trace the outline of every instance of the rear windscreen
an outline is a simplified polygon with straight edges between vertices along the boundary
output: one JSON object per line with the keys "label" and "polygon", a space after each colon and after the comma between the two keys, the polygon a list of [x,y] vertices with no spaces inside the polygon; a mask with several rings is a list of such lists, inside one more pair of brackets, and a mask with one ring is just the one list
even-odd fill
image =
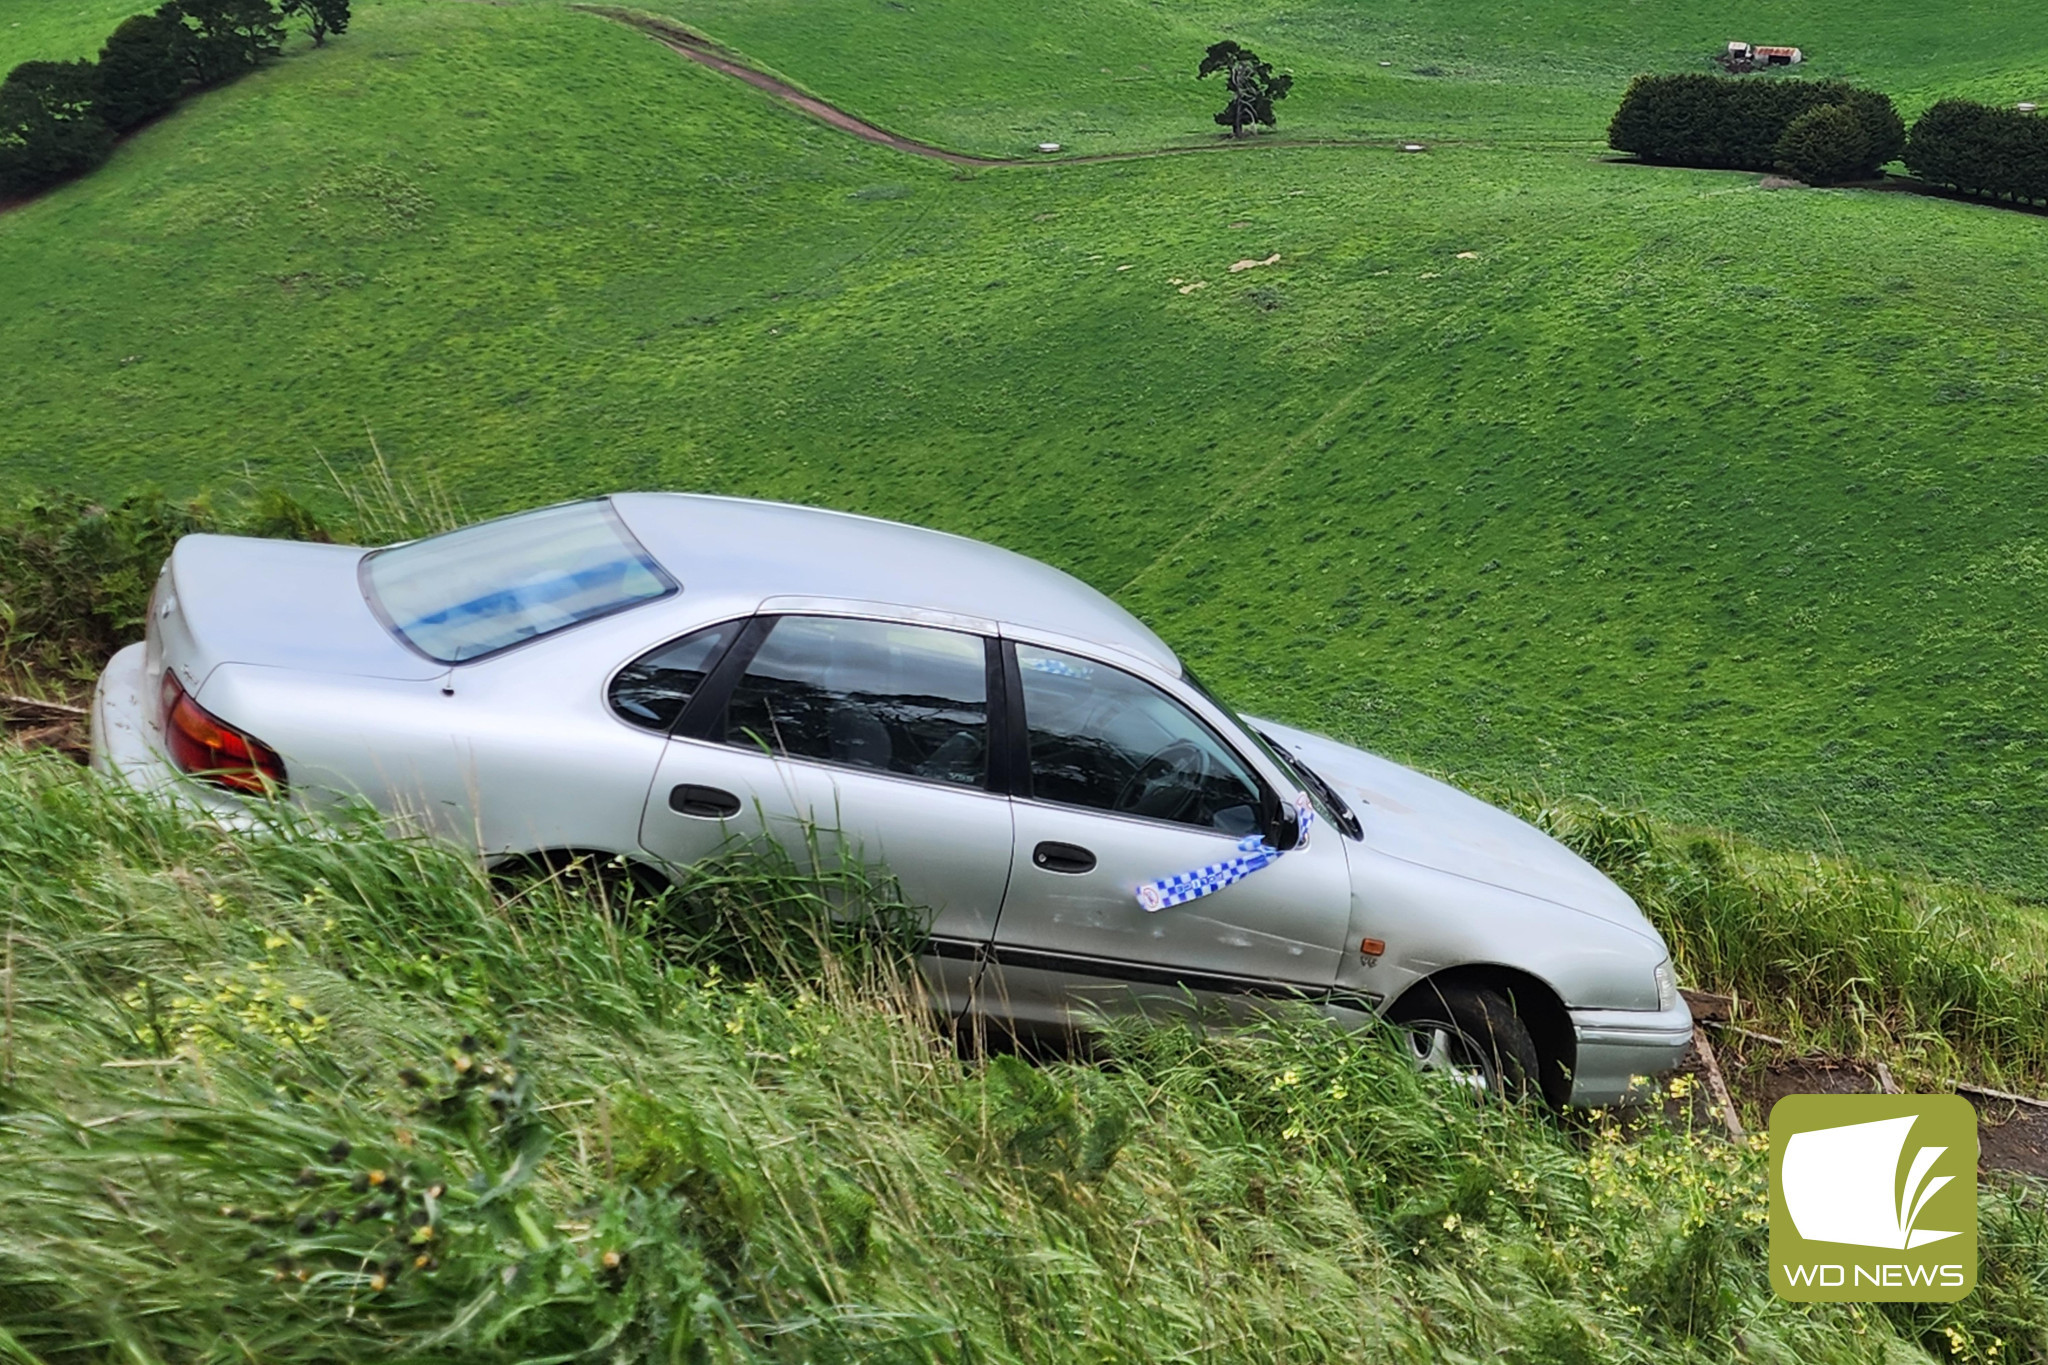
{"label": "rear windscreen", "polygon": [[374,552],[364,559],[363,585],[375,611],[404,642],[433,660],[451,664],[473,659],[569,626],[674,593],[680,587],[647,553],[604,500],[562,505],[517,515]]}

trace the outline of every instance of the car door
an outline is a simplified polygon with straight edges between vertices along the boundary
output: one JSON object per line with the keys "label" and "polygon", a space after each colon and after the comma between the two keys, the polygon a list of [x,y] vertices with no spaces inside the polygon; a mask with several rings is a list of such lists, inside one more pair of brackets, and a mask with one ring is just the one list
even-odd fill
{"label": "car door", "polygon": [[1311,829],[1308,842],[1215,893],[1150,912],[1140,905],[1138,888],[1238,856],[1240,840],[1260,829],[1279,799],[1253,766],[1185,703],[1130,672],[1071,654],[1021,643],[1006,647],[1011,721],[1024,735],[1015,757],[1013,868],[981,993],[990,1009],[1027,1024],[1066,1026],[1081,1012],[1136,1006],[1153,1013],[1219,1006],[1236,1015],[1261,998],[1326,995],[1335,980],[1348,930],[1350,896],[1345,854],[1334,831]]}
{"label": "car door", "polygon": [[991,789],[990,675],[1001,667],[992,642],[977,634],[903,622],[827,615],[792,614],[757,618],[694,696],[666,747],[642,818],[642,844],[663,861],[683,866],[764,837],[780,845],[802,867],[834,868],[844,860],[884,869],[899,882],[905,900],[931,913],[928,976],[952,1009],[964,1004],[978,957],[991,935],[1011,868],[1011,813],[1004,795]]}

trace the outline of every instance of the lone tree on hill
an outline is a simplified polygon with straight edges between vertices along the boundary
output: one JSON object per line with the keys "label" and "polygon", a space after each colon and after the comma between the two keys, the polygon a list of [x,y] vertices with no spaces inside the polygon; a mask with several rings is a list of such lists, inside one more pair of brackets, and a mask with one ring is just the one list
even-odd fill
{"label": "lone tree on hill", "polygon": [[1277,126],[1273,103],[1286,97],[1292,83],[1291,74],[1277,74],[1253,52],[1228,39],[1209,47],[1198,69],[1198,79],[1220,72],[1225,74],[1230,98],[1225,108],[1214,116],[1217,124],[1232,128],[1233,136],[1242,138],[1249,123]]}
{"label": "lone tree on hill", "polygon": [[350,0],[283,0],[283,12],[287,17],[302,16],[308,21],[308,32],[317,47],[323,45],[328,33],[338,34],[346,33],[350,17]]}

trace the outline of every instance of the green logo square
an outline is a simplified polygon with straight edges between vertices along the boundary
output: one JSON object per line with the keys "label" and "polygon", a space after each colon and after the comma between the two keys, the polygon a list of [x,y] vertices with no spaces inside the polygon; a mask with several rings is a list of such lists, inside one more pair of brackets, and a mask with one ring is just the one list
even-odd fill
{"label": "green logo square", "polygon": [[1770,1113],[1770,1271],[1774,1289],[1783,1298],[1802,1301],[1956,1301],[1971,1293],[1977,1278],[1976,1182],[1978,1149],[1975,1109],[1954,1095],[1792,1095],[1779,1100]]}

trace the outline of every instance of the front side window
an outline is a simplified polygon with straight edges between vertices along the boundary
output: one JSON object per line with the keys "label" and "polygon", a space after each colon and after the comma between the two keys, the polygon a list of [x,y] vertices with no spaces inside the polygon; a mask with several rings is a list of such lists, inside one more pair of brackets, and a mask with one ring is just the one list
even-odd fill
{"label": "front side window", "polygon": [[729,699],[720,738],[731,745],[962,786],[985,786],[988,749],[986,646],[979,636],[920,627],[854,619],[789,616],[778,619]]}
{"label": "front side window", "polygon": [[1036,799],[1197,826],[1238,837],[1258,829],[1261,786],[1242,760],[1187,709],[1152,685],[1118,670],[1058,652],[1018,644],[1016,651],[1028,734],[1031,795]]}
{"label": "front side window", "polygon": [[409,646],[431,659],[452,665],[679,591],[679,585],[650,557],[605,500],[560,505],[492,521],[370,553],[360,570],[366,595],[384,623]]}
{"label": "front side window", "polygon": [[609,689],[609,701],[617,715],[635,725],[665,733],[673,728],[725,646],[737,631],[739,623],[723,623],[694,633],[649,652],[619,671]]}

